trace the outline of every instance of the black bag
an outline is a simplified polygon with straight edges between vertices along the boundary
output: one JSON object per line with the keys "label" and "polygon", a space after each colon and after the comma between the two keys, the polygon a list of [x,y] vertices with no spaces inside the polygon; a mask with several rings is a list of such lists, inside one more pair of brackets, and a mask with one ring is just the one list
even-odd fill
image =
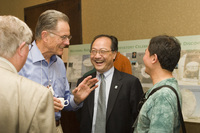
{"label": "black bag", "polygon": [[[150,96],[158,90],[162,88],[163,87],[167,87],[171,89],[175,94],[177,98],[177,102],[179,114],[181,125],[182,129],[182,133],[186,133],[186,130],[185,125],[183,119],[181,108],[180,103],[177,92],[176,91],[172,86],[167,85],[163,85],[163,86],[158,87],[153,90],[152,91],[148,96],[149,97],[145,98],[146,93],[144,94],[138,105],[138,111],[140,111],[140,109],[141,109],[143,105]],[[138,119],[138,116],[134,123],[132,127],[133,129],[133,131],[135,127]]]}

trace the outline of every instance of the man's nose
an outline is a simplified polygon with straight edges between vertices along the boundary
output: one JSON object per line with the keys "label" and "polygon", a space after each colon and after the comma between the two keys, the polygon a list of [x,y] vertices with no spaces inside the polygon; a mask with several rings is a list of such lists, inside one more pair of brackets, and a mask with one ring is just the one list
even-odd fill
{"label": "man's nose", "polygon": [[67,46],[71,45],[70,44],[70,40],[69,39],[65,39],[63,43]]}

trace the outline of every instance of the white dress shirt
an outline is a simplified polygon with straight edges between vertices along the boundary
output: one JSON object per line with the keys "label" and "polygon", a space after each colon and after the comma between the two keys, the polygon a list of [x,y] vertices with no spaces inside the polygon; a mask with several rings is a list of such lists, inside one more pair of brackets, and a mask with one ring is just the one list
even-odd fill
{"label": "white dress shirt", "polygon": [[[96,84],[98,84],[98,86],[95,90],[94,103],[94,107],[93,118],[92,129],[92,133],[94,133],[95,129],[94,131],[96,121],[97,109],[98,101],[99,89],[101,81],[100,73],[97,71],[97,73],[96,78],[100,81]],[[104,75],[104,79],[106,83],[106,89],[105,87],[106,91],[106,107],[107,107],[109,92],[110,92],[111,82],[113,77],[114,71],[114,67],[112,67],[112,68],[108,70],[109,71],[103,73]]]}

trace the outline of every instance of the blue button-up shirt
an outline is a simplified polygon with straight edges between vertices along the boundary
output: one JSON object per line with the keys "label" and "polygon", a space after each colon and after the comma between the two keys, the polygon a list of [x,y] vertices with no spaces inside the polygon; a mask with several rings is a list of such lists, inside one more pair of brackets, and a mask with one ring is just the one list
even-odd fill
{"label": "blue button-up shirt", "polygon": [[[64,110],[75,110],[82,106],[82,104],[79,105],[81,106],[77,106],[74,101],[74,96],[71,94],[69,85],[68,81],[66,77],[66,69],[64,64],[61,58],[56,55],[54,55],[50,58],[50,62],[49,63],[47,62],[38,48],[35,41],[31,44],[33,44],[33,46],[31,50],[28,55],[27,60],[25,64],[21,70],[20,70],[19,74],[38,83],[43,85],[47,87],[47,86],[51,85],[54,91],[54,97],[64,97],[64,98],[69,100],[69,105],[64,108]],[[61,116],[61,112],[55,112],[55,116],[56,120],[59,120]]]}

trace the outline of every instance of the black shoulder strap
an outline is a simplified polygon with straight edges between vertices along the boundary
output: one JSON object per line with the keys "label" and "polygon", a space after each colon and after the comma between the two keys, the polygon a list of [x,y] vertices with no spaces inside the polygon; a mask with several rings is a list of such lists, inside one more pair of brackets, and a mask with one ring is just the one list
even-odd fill
{"label": "black shoulder strap", "polygon": [[181,108],[179,99],[178,95],[176,91],[172,86],[168,85],[165,85],[161,86],[157,88],[156,88],[149,94],[147,100],[149,97],[149,96],[156,92],[158,90],[162,88],[163,87],[167,87],[171,89],[175,94],[177,98],[177,102],[178,108],[180,119],[182,130],[183,133],[186,133],[185,125],[183,119]]}
{"label": "black shoulder strap", "polygon": [[[162,85],[164,86],[160,86],[151,91],[151,93],[149,94],[147,98],[145,98],[146,93],[144,94],[138,105],[138,110],[140,111],[141,108],[148,98],[154,93],[158,90],[162,88],[163,87],[167,87],[171,89],[175,94],[177,98],[177,102],[178,110],[180,118],[181,125],[182,129],[182,133],[186,133],[186,130],[185,125],[183,119],[181,108],[179,98],[177,93],[175,89],[171,86],[167,85]],[[138,117],[137,117],[132,127],[133,129],[133,131],[136,126],[137,121]]]}
{"label": "black shoulder strap", "polygon": [[147,99],[154,93],[158,90],[162,88],[163,87],[169,87],[169,85],[162,85],[164,86],[160,86],[152,90],[150,94],[148,95]]}

